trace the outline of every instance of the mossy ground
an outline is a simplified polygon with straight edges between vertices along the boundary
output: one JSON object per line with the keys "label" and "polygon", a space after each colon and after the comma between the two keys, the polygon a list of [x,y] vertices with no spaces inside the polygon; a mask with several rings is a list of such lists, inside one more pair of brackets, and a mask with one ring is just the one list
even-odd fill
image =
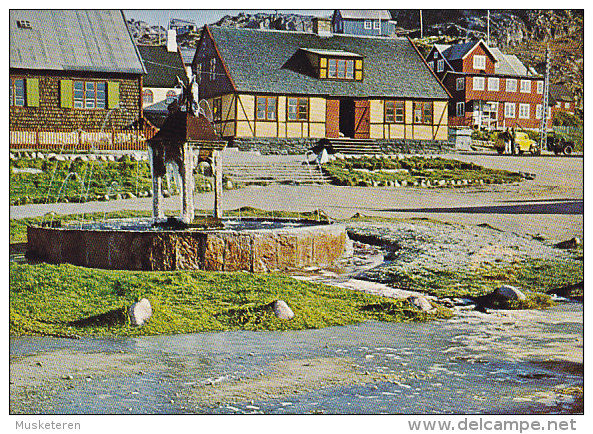
{"label": "mossy ground", "polygon": [[[416,309],[404,300],[393,300],[344,289],[300,281],[278,274],[223,273],[192,271],[164,272],[138,272],[89,269],[70,265],[28,264],[11,263],[10,268],[10,333],[16,335],[26,334],[68,336],[129,336],[235,330],[294,330],[344,325],[370,320],[391,321],[420,321],[451,315],[446,309],[439,308],[436,313],[427,314]],[[154,313],[148,324],[140,328],[130,326],[125,307],[142,297],[150,300]],[[277,319],[268,305],[276,299],[283,299],[295,313],[295,318],[289,321]]]}
{"label": "mossy ground", "polygon": [[[327,163],[322,167],[331,176],[336,184],[340,185],[357,186],[386,185],[391,181],[407,181],[408,183],[419,182],[423,180],[433,182],[439,181],[464,180],[482,181],[486,184],[496,184],[516,182],[522,179],[520,174],[508,171],[485,168],[476,164],[441,158],[408,157],[403,159],[381,158],[364,156],[359,158],[337,159]],[[393,173],[387,171],[399,170]]]}

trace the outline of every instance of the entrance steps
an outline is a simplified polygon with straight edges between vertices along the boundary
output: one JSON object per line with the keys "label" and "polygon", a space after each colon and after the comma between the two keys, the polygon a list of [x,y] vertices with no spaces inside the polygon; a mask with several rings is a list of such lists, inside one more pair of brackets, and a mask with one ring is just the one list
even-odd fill
{"label": "entrance steps", "polygon": [[326,139],[335,152],[346,155],[361,155],[365,154],[372,155],[385,153],[382,146],[373,139],[336,138]]}

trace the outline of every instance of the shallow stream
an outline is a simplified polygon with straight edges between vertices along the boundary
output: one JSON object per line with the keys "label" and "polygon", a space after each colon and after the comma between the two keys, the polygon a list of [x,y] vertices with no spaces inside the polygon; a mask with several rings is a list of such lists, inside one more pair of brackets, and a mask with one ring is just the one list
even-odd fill
{"label": "shallow stream", "polygon": [[564,303],[548,310],[502,311],[487,314],[464,310],[451,319],[424,323],[391,323],[369,322],[350,326],[290,332],[251,332],[241,331],[133,338],[86,338],[75,340],[53,338],[13,337],[10,343],[10,413],[55,414],[181,414],[185,413],[346,414],[478,414],[565,413],[574,410],[574,397],[565,390],[583,384],[583,305],[578,303]]}

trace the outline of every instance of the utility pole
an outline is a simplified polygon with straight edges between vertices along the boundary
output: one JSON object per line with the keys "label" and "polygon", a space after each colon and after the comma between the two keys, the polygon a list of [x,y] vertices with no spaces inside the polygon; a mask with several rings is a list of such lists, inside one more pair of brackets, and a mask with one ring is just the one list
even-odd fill
{"label": "utility pole", "polygon": [[549,81],[551,58],[550,46],[547,43],[546,50],[546,63],[544,81],[544,86],[542,108],[542,117],[540,129],[540,153],[546,148],[547,138],[547,119],[549,100]]}
{"label": "utility pole", "polygon": [[487,14],[487,45],[490,46],[490,12],[488,9]]}
{"label": "utility pole", "polygon": [[420,38],[423,38],[423,21],[422,10],[419,11],[420,17]]}

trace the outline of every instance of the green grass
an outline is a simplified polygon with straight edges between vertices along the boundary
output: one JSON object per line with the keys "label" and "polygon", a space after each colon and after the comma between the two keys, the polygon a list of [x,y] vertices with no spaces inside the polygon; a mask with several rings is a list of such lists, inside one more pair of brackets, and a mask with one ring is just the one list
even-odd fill
{"label": "green grass", "polygon": [[[104,196],[108,194],[112,198],[117,194],[125,195],[131,193],[137,196],[142,192],[150,191],[152,187],[150,168],[147,161],[132,161],[125,155],[121,161],[55,161],[35,159],[18,159],[10,162],[10,205],[18,205],[34,203],[79,202],[98,200],[104,200]],[[196,173],[195,178],[195,192],[212,191],[213,178]],[[14,169],[27,168],[40,169],[44,173],[14,173]],[[172,194],[176,194],[177,190],[174,184],[170,186]]]}
{"label": "green grass", "polygon": [[423,269],[408,274],[388,267],[383,270],[382,282],[401,288],[422,292],[442,298],[447,297],[466,297],[473,298],[488,294],[504,284],[515,286],[525,291],[528,298],[526,302],[509,303],[505,308],[523,308],[546,307],[551,305],[551,300],[546,293],[552,289],[577,283],[583,280],[584,266],[583,261],[539,260],[540,259],[506,264],[493,265],[475,270],[437,270]]}
{"label": "green grass", "polygon": [[[10,263],[10,333],[14,335],[103,336],[129,336],[235,330],[295,330],[345,325],[368,320],[393,321],[420,321],[449,316],[450,312],[440,307],[435,314],[427,314],[412,307],[404,300],[393,300],[344,289],[298,281],[287,276],[273,274],[265,275],[245,273],[221,273],[194,271],[172,272],[138,272],[89,269],[70,265],[34,265]],[[147,297],[153,307],[153,315],[148,324],[141,328],[131,327],[125,308],[140,297]],[[295,318],[289,321],[276,319],[268,305],[276,299],[285,300],[295,313]]]}
{"label": "green grass", "polygon": [[[383,185],[395,181],[419,182],[423,180],[433,182],[443,180],[449,181],[466,179],[471,180],[482,181],[486,184],[495,184],[516,182],[522,179],[520,174],[503,170],[485,168],[476,164],[441,158],[408,157],[403,159],[368,157],[337,159],[327,163],[323,167],[336,184],[352,186],[370,186],[374,184]],[[381,171],[398,169],[402,171],[393,173]]]}

